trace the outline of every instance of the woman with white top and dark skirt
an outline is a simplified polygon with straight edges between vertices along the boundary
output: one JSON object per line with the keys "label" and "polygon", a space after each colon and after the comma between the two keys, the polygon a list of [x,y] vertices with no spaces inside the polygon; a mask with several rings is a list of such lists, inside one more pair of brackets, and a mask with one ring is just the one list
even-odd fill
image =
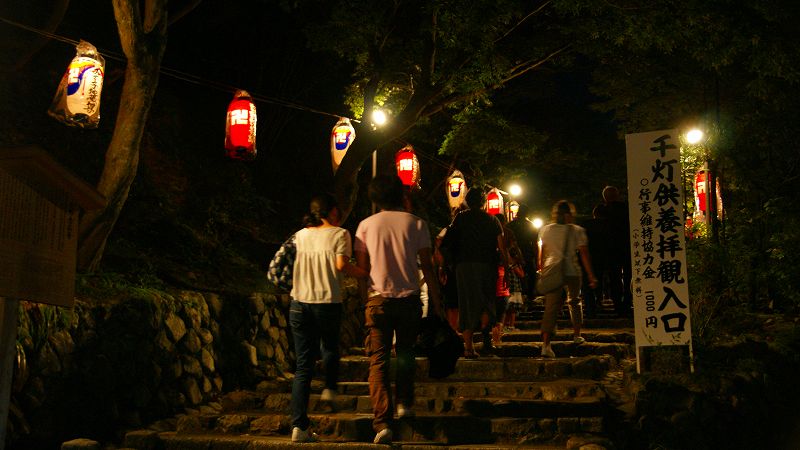
{"label": "woman with white top and dark skirt", "polygon": [[545,312],[541,323],[542,345],[541,355],[545,357],[555,357],[551,344],[551,339],[556,330],[556,322],[563,305],[563,287],[567,289],[567,302],[574,333],[574,342],[579,345],[585,341],[581,334],[583,319],[580,301],[581,272],[578,262],[578,253],[589,280],[589,285],[594,289],[597,281],[591,267],[590,257],[588,251],[588,242],[585,230],[581,227],[574,224],[575,206],[565,200],[561,200],[554,205],[551,212],[552,223],[545,226],[539,232],[539,253],[538,266],[540,271],[548,266],[562,263],[563,258],[567,258],[564,268],[564,282],[562,287],[545,294]]}
{"label": "woman with white top and dark skirt", "polygon": [[304,218],[304,228],[295,234],[297,253],[293,268],[293,283],[289,319],[294,342],[297,366],[293,383],[291,403],[292,442],[311,442],[317,439],[309,429],[310,421],[307,414],[311,383],[317,352],[321,351],[325,375],[325,388],[320,399],[331,402],[336,396],[339,367],[339,341],[342,312],[342,292],[343,274],[359,277],[366,277],[367,273],[349,262],[352,252],[352,241],[348,231],[338,226],[341,216],[334,197],[326,194],[314,197],[310,204],[309,212]]}

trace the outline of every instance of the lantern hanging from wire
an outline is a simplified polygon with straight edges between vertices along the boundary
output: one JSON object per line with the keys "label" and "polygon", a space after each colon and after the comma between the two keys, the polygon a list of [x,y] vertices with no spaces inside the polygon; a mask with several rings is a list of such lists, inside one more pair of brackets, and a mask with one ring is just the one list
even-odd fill
{"label": "lantern hanging from wire", "polygon": [[98,128],[100,117],[99,107],[104,75],[104,59],[93,45],[85,41],[81,40],[76,47],[76,55],[70,63],[61,81],[48,111],[49,115],[67,125],[83,128]]}
{"label": "lantern hanging from wire", "polygon": [[447,180],[446,186],[447,196],[450,208],[453,210],[459,208],[464,201],[467,189],[463,174],[458,170],[454,170]]}
{"label": "lantern hanging from wire", "polygon": [[487,213],[493,216],[497,214],[500,214],[504,213],[504,203],[502,195],[497,188],[492,188],[489,192],[486,197],[486,209]]}
{"label": "lantern hanging from wire", "polygon": [[397,152],[395,158],[397,173],[402,182],[403,185],[413,188],[419,186],[420,177],[419,162],[412,146],[411,145],[407,145]]}
{"label": "lantern hanging from wire", "polygon": [[354,141],[356,135],[354,127],[351,124],[349,118],[341,117],[333,128],[331,135],[331,154],[333,170],[334,174],[335,174],[348,149]]}
{"label": "lantern hanging from wire", "polygon": [[510,221],[514,220],[517,216],[519,211],[520,206],[518,202],[514,200],[513,200],[509,202],[508,207],[508,212],[507,216],[509,221]]}
{"label": "lantern hanging from wire", "polygon": [[226,124],[225,147],[228,158],[240,160],[251,160],[255,159],[256,153],[256,137],[257,117],[256,108],[249,93],[244,90],[237,90],[228,108]]}

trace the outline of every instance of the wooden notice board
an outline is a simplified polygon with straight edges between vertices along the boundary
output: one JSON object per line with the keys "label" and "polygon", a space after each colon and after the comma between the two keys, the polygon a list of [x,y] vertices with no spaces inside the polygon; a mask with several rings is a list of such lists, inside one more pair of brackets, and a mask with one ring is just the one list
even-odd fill
{"label": "wooden notice board", "polygon": [[98,209],[105,204],[104,198],[89,185],[58,164],[48,153],[37,147],[0,148],[0,297],[25,300],[63,306],[72,306],[74,298],[75,271],[79,214],[81,210]]}

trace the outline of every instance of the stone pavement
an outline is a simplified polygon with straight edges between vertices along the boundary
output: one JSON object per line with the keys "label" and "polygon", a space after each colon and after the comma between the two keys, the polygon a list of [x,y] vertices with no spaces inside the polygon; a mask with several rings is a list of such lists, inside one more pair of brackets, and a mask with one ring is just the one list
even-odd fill
{"label": "stone pavement", "polygon": [[[612,449],[609,430],[620,420],[630,399],[622,384],[624,368],[635,363],[634,339],[631,319],[618,319],[606,311],[584,325],[586,343],[574,344],[566,314],[559,322],[559,331],[552,341],[557,358],[542,358],[539,332],[540,305],[534,303],[518,316],[517,329],[505,333],[492,355],[473,360],[459,359],[454,374],[442,380],[427,378],[428,364],[427,358],[417,358],[416,417],[395,421],[393,449],[491,449],[514,448],[549,449],[579,448],[586,450]],[[289,416],[290,380],[263,382],[257,390],[231,392],[216,402],[126,435],[125,447],[141,450],[245,450],[299,448],[350,449],[375,448],[367,381],[368,361],[359,348],[342,358],[339,394],[334,402],[320,401],[321,381],[314,380],[309,410],[313,429],[320,437],[320,443],[291,444]]]}

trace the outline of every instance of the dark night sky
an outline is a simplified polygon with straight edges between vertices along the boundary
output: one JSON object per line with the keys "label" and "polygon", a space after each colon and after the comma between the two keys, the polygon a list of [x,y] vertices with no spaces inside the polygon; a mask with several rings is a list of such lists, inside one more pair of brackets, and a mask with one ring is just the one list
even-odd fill
{"label": "dark night sky", "polygon": [[[200,79],[197,84],[162,74],[147,130],[162,147],[186,147],[196,154],[195,167],[201,177],[219,176],[215,169],[232,165],[222,157],[225,112],[234,88],[242,88],[262,97],[283,99],[333,114],[347,114],[343,103],[344,87],[350,78],[350,66],[330,55],[314,53],[307,48],[301,31],[302,23],[268,2],[238,1],[214,2],[206,1],[170,28],[163,66]],[[252,182],[269,198],[274,199],[290,214],[298,214],[311,192],[330,189],[332,182],[328,149],[328,134],[336,119],[328,116],[258,101],[258,158],[252,165]],[[624,167],[612,162],[624,157],[624,148],[609,117],[589,110],[588,75],[581,71],[557,77],[554,82],[533,74],[515,82],[496,94],[496,104],[550,133],[549,145],[570,149],[590,149],[599,161],[609,162],[605,176],[617,182],[624,179]],[[27,89],[38,94],[33,101],[25,103],[26,112],[45,133],[30,132],[45,148],[62,147],[54,152],[64,154],[63,147],[96,146],[94,160],[98,164],[113,127],[112,117],[117,109],[123,62],[106,57],[106,84],[103,92],[101,128],[95,132],[68,129],[43,116],[62,72],[74,53],[72,45],[50,40],[23,70],[32,72]],[[75,39],[84,38],[111,55],[122,55],[110,2],[73,0],[56,34]],[[606,182],[577,176],[577,181],[554,189],[555,178],[532,167],[528,181],[531,186],[527,199],[535,209],[547,210],[552,199],[562,197],[591,198]],[[49,1],[20,2],[14,0],[1,9],[2,16],[37,27],[43,26]],[[38,36],[2,25],[4,33],[12,33],[18,41],[35,40]],[[439,186],[439,180],[423,180],[425,187]],[[77,167],[90,180],[94,169]],[[592,205],[578,205],[580,213],[588,213]],[[80,165],[85,157],[73,162],[68,154],[66,163]],[[179,158],[179,150],[160,149]],[[435,154],[436,148],[425,148],[426,153]]]}

